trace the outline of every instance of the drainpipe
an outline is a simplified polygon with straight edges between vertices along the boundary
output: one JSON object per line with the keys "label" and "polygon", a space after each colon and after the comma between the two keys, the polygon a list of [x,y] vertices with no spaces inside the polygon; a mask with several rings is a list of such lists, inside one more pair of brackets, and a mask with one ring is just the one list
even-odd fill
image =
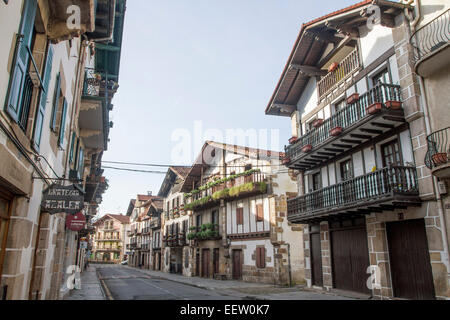
{"label": "drainpipe", "polygon": [[289,287],[292,287],[292,282],[291,265],[291,260],[290,247],[290,243],[287,243],[288,255],[288,266],[289,282]]}
{"label": "drainpipe", "polygon": [[[434,190],[436,195],[436,199],[438,207],[438,214],[441,221],[442,221],[442,225],[441,229],[443,241],[445,257],[444,256],[443,261],[446,266],[448,275],[450,273],[449,258],[449,248],[447,232],[447,223],[444,214],[444,210],[441,197],[438,186],[438,181],[437,177],[433,175],[432,177]],[[430,124],[428,100],[426,95],[426,91],[423,76],[417,75],[419,79],[419,86],[422,93],[421,97],[421,101],[423,106],[424,118],[427,136],[431,135],[431,124]],[[416,31],[417,25],[421,18],[420,0],[415,0],[416,5],[415,7],[416,11],[416,15],[415,19],[411,23],[405,8],[405,16],[408,21],[410,21],[410,25],[411,29],[406,29],[408,39],[410,39],[412,34]],[[412,3],[413,0],[409,0],[408,4]]]}

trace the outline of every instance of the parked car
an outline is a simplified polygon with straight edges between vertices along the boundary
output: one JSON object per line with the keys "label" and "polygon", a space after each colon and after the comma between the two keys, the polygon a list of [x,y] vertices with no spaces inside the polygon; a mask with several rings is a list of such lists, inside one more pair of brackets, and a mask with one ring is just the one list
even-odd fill
{"label": "parked car", "polygon": [[121,262],[121,265],[128,265],[128,260],[125,260]]}

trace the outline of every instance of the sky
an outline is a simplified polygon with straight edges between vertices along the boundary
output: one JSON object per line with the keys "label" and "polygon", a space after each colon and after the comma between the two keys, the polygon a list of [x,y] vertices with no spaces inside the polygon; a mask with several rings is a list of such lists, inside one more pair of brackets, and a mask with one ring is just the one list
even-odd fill
{"label": "sky", "polygon": [[[103,160],[110,161],[172,165],[190,165],[199,152],[205,140],[226,140],[227,130],[252,130],[262,137],[267,129],[268,142],[247,140],[245,145],[283,151],[291,135],[290,119],[285,117],[267,116],[264,112],[284,68],[302,24],[321,16],[353,4],[358,0],[323,0],[317,1],[287,0],[127,0],[118,94],[114,98],[111,116],[114,126],[111,130],[108,150],[104,153]],[[109,181],[98,215],[126,213],[130,199],[150,191],[157,194],[165,175],[157,173],[140,173],[106,169],[104,174]],[[108,166],[166,172],[167,168],[104,164]]]}

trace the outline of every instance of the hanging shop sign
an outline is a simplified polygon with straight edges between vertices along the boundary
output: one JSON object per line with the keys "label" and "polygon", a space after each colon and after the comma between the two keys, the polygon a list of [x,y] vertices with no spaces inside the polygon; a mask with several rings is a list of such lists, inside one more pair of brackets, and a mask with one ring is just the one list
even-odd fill
{"label": "hanging shop sign", "polygon": [[[77,213],[73,215],[67,215],[66,220],[66,227],[70,230],[74,231],[78,231],[82,230],[85,226],[86,222],[86,219],[84,215],[80,212]],[[86,244],[86,248],[87,246],[87,242],[85,242]]]}
{"label": "hanging shop sign", "polygon": [[44,191],[41,206],[43,211],[48,212],[51,214],[62,213],[71,214],[75,214],[81,211],[84,207],[84,194],[83,190],[79,187],[75,185],[65,186],[54,184],[48,188]]}

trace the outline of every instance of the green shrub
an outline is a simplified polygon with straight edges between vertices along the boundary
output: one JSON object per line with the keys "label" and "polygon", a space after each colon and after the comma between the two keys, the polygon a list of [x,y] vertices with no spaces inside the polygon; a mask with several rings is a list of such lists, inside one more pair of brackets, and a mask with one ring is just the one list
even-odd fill
{"label": "green shrub", "polygon": [[218,191],[213,194],[212,197],[214,200],[218,200],[227,198],[229,194],[229,189],[223,189],[225,190]]}

